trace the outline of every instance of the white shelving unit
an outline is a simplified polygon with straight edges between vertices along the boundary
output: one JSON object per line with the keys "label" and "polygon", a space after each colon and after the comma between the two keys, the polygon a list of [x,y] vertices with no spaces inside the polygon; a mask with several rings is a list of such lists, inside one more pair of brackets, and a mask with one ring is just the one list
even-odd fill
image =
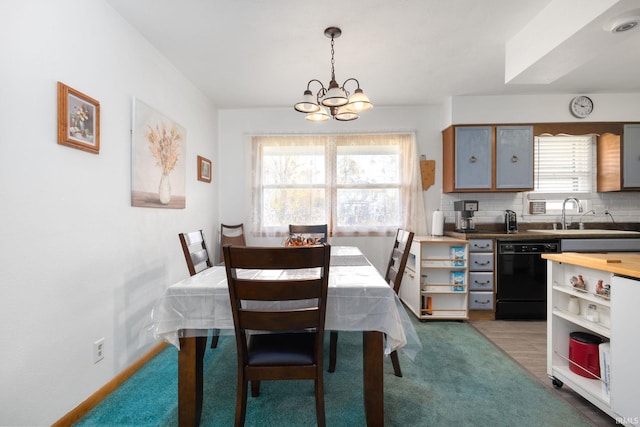
{"label": "white shelving unit", "polygon": [[399,296],[406,306],[421,320],[454,319],[468,319],[468,241],[446,237],[414,236]]}
{"label": "white shelving unit", "polygon": [[[634,357],[627,353],[637,354],[640,349],[637,339],[637,331],[634,320],[637,316],[634,312],[634,308],[640,297],[640,281],[618,277],[604,269],[590,268],[565,262],[548,260],[547,372],[556,387],[568,386],[622,424],[626,424],[639,414],[640,402],[634,389],[640,380],[640,370]],[[601,368],[601,379],[590,379],[577,374],[570,369],[569,350],[571,332],[585,332],[597,336],[610,343],[610,376],[605,375]],[[598,295],[595,290],[598,279],[611,286],[610,299]],[[583,276],[586,286],[585,292],[576,289],[571,285],[570,278]],[[577,314],[569,310],[569,300],[576,297],[581,311]],[[595,306],[598,317],[597,322],[587,316],[589,304]],[[631,282],[627,284],[620,284],[624,281]],[[633,397],[626,396],[631,393]]]}

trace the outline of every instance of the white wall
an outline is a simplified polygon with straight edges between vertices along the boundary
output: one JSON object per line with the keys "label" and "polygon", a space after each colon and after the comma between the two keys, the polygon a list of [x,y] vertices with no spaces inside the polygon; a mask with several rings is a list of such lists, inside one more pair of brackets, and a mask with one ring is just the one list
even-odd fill
{"label": "white wall", "polygon": [[[218,222],[217,185],[196,181],[196,155],[202,155],[217,162],[217,109],[102,0],[2,0],[0,16],[0,44],[2,93],[0,97],[0,160],[0,198],[2,205],[0,227],[0,323],[4,328],[0,350],[0,425],[51,425],[150,349],[152,343],[144,340],[140,347],[139,333],[151,310],[151,305],[167,286],[188,275],[177,233],[203,227],[211,245]],[[131,99],[136,96],[187,128],[187,161],[186,210],[137,208],[130,207],[130,145]],[[64,83],[98,100],[101,107],[101,148],[99,156],[57,144],[56,81]],[[105,359],[94,365],[92,353],[93,341],[105,337]]]}
{"label": "white wall", "polygon": [[620,122],[631,121],[635,122],[640,121],[640,110],[637,106],[640,102],[640,94],[596,94],[584,93],[594,101],[594,112],[586,119],[578,119],[571,115],[569,109],[570,100],[577,94],[555,95],[522,95],[500,96],[463,96],[453,98],[451,106],[452,111],[450,124],[513,123],[579,122],[600,122],[605,121]]}
{"label": "white wall", "polygon": [[[441,138],[442,109],[438,106],[390,108],[376,107],[365,113],[357,120],[350,122],[338,122],[310,123],[304,119],[304,115],[291,108],[282,109],[234,110],[219,110],[219,157],[224,160],[219,166],[220,221],[224,223],[250,223],[250,189],[246,180],[245,169],[237,166],[250,161],[249,135],[259,134],[298,133],[302,134],[410,131],[415,132],[420,154],[424,154],[427,159],[435,159],[437,165],[436,184],[424,193],[426,209],[435,210],[440,204],[441,186],[441,159],[442,155]],[[361,247],[369,259],[383,272],[386,267],[391,245],[392,238],[358,237],[360,238],[337,238],[332,240],[333,244],[356,245]],[[282,239],[261,239],[248,235],[249,244],[279,244]]]}

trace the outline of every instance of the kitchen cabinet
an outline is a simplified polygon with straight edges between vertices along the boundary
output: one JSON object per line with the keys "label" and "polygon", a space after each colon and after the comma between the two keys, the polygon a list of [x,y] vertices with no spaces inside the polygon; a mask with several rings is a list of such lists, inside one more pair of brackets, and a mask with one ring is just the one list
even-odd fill
{"label": "kitchen cabinet", "polygon": [[455,130],[455,179],[456,187],[462,189],[490,189],[492,186],[492,129],[489,125],[479,127],[457,127]]}
{"label": "kitchen cabinet", "polygon": [[494,239],[469,239],[469,317],[472,319],[493,319],[494,308],[495,304],[494,268],[495,262],[494,243]]}
{"label": "kitchen cabinet", "polygon": [[533,127],[528,125],[508,126],[472,126],[461,125],[449,127],[443,131],[443,192],[524,191],[533,189]]}
{"label": "kitchen cabinet", "polygon": [[623,132],[623,188],[630,189],[640,190],[640,125],[634,124],[636,125],[625,125]]}
{"label": "kitchen cabinet", "polygon": [[622,136],[610,133],[603,134],[598,138],[597,153],[597,192],[622,191],[640,191],[640,124],[625,124],[623,128]]}
{"label": "kitchen cabinet", "polygon": [[496,189],[533,189],[533,128],[530,126],[498,126],[496,129]]}
{"label": "kitchen cabinet", "polygon": [[[640,255],[610,253],[606,254],[544,254],[548,264],[547,372],[556,387],[562,387],[564,383],[616,420],[624,419],[631,420],[638,416],[638,399],[635,389],[640,380],[640,370],[637,366],[637,355],[640,350],[640,345],[636,339],[637,333],[635,302],[640,301]],[[601,344],[599,356],[600,378],[590,378],[576,373],[580,368],[570,369],[576,358],[569,360],[570,335],[573,331],[594,335],[609,343],[605,354]],[[610,286],[609,298],[600,295],[595,291],[599,279]],[[585,284],[585,289],[581,290],[571,285],[571,278],[581,276]],[[616,271],[634,275],[634,278],[619,276]],[[631,265],[632,270],[625,267]]]}
{"label": "kitchen cabinet", "polygon": [[414,315],[421,320],[468,319],[468,262],[469,256],[467,240],[444,237],[414,236],[402,283],[398,296]]}

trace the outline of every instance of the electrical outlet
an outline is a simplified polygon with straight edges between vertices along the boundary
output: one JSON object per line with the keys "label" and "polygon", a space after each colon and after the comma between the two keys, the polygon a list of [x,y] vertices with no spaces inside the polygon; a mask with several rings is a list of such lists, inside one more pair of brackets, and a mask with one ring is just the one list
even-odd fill
{"label": "electrical outlet", "polygon": [[104,337],[94,342],[93,347],[93,354],[94,364],[99,362],[100,361],[104,358],[104,343],[105,339]]}

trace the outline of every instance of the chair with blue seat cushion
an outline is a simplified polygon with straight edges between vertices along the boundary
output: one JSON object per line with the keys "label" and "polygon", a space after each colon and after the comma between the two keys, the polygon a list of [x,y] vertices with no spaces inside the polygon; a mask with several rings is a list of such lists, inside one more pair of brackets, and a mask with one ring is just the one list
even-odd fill
{"label": "chair with blue seat cushion", "polygon": [[325,426],[323,367],[324,326],[325,321],[330,257],[330,245],[290,247],[241,247],[229,245],[223,247],[223,252],[235,331],[238,365],[235,422],[236,427],[244,425],[247,405],[248,384],[251,383],[253,397],[259,396],[260,380],[314,380],[317,426]]}

